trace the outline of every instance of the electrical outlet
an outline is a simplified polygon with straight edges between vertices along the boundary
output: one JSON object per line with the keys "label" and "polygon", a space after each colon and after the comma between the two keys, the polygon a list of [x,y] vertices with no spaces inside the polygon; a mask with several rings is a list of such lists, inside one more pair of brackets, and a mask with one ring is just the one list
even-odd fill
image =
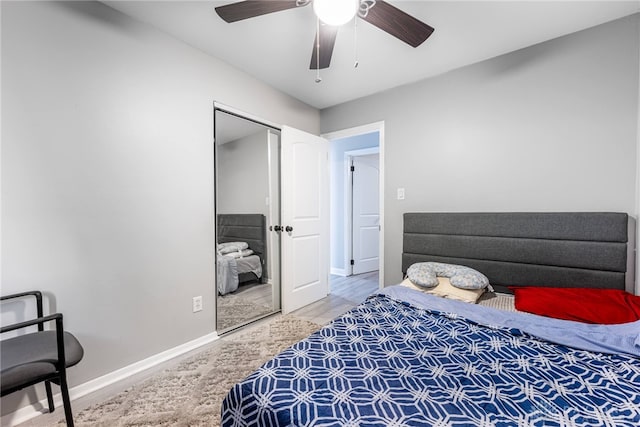
{"label": "electrical outlet", "polygon": [[201,311],[203,307],[203,303],[202,296],[195,296],[197,297],[193,297],[192,304],[193,313]]}

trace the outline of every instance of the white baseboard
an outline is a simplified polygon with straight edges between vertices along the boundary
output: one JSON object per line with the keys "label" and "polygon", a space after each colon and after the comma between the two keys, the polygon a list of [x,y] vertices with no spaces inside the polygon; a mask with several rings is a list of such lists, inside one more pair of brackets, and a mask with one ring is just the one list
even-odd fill
{"label": "white baseboard", "polygon": [[330,274],[335,275],[343,276],[347,276],[347,273],[345,269],[341,269],[335,268],[332,267],[330,270]]}
{"label": "white baseboard", "polygon": [[[69,393],[71,401],[77,399],[143,371],[164,362],[188,352],[218,339],[220,337],[214,332],[180,345],[147,358],[69,389]],[[9,414],[2,416],[1,421],[1,426],[13,426],[21,423],[47,412],[48,405],[45,398],[36,404],[25,406]],[[60,393],[53,395],[55,408],[62,407],[62,401]],[[41,411],[35,409],[35,406],[46,408]]]}

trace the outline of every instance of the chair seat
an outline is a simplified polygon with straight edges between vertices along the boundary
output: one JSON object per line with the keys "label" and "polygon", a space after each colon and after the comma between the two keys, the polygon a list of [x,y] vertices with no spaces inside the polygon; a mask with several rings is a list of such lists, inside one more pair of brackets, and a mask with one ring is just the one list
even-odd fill
{"label": "chair seat", "polygon": [[[50,375],[56,372],[55,364],[58,359],[55,331],[41,331],[18,336],[2,341],[0,345],[0,364],[2,380],[1,387],[2,393],[30,381]],[[82,359],[84,352],[82,347],[76,338],[68,332],[64,332],[64,336],[66,367],[70,367],[76,364]]]}

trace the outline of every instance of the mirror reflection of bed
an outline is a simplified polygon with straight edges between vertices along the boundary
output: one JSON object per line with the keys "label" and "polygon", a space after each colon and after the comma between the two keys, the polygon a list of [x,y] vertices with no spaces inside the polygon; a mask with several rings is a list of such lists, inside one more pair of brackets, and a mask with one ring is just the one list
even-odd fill
{"label": "mirror reflection of bed", "polygon": [[218,317],[218,330],[226,330],[242,324],[251,319],[261,317],[273,311],[272,286],[268,280],[266,232],[265,216],[261,214],[217,214],[217,223],[218,242],[217,251]]}

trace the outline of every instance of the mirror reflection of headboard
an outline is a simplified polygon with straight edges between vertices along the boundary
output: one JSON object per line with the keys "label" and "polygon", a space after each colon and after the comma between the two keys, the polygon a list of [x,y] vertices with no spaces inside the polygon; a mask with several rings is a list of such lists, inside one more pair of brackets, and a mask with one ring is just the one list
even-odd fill
{"label": "mirror reflection of headboard", "polygon": [[247,242],[251,250],[262,259],[263,277],[268,277],[267,266],[266,217],[261,214],[217,214],[217,242],[220,243],[240,241]]}

